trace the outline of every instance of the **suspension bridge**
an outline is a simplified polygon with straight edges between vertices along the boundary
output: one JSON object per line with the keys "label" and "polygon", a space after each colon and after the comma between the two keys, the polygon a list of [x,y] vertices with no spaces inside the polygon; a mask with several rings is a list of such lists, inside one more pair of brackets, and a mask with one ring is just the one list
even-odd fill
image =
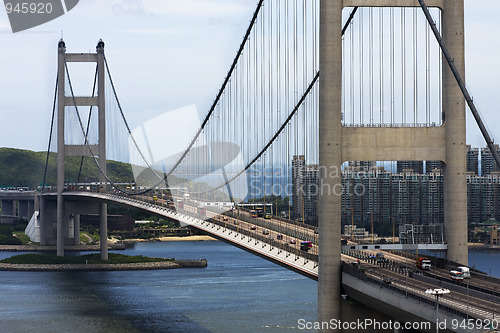
{"label": "suspension bridge", "polygon": [[[401,321],[419,318],[434,319],[434,298],[421,292],[422,284],[437,285],[431,280],[409,278],[408,259],[393,259],[390,264],[373,262],[356,244],[341,246],[342,165],[348,161],[441,161],[444,165],[444,223],[446,258],[449,262],[467,265],[467,217],[465,147],[465,103],[472,110],[490,148],[494,146],[465,87],[463,0],[384,0],[322,0],[308,1],[260,0],[220,90],[199,124],[168,123],[169,115],[154,121],[163,131],[148,131],[144,125],[132,130],[127,122],[104,52],[105,44],[100,40],[94,53],[67,53],[64,40],[58,43],[58,65],[51,135],[48,146],[46,174],[37,201],[41,244],[57,244],[57,255],[64,255],[65,246],[79,242],[79,218],[81,214],[98,213],[100,217],[101,259],[107,259],[107,203],[117,203],[137,208],[193,226],[223,240],[317,280],[319,323],[340,317],[341,288],[375,302],[388,311],[396,311]],[[463,306],[464,285],[447,282],[456,294],[445,301],[443,318],[472,318],[485,321],[495,316],[494,304],[499,303],[493,287],[479,291],[474,305]],[[76,96],[70,68],[74,62],[96,63],[92,96]],[[317,176],[317,205],[308,204],[309,192],[296,179]],[[277,206],[272,216],[255,217],[247,205],[260,201]],[[317,219],[305,223],[293,220],[317,208]],[[118,166],[127,165],[127,177],[110,176],[111,164],[115,172]],[[347,263],[367,262],[370,273],[360,273]],[[57,152],[57,175],[51,175],[48,161]],[[278,209],[277,198],[289,198],[284,216]],[[180,131],[194,134],[189,140],[182,140],[174,134]],[[68,168],[68,160],[78,158],[79,169]],[[187,108],[179,110],[179,119],[190,116]],[[388,275],[394,282],[390,286],[383,283]]]}

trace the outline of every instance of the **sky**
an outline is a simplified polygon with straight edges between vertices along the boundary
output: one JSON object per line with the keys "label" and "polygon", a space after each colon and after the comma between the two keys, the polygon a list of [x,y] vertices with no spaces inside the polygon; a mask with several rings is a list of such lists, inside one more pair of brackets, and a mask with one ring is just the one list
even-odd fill
{"label": "sky", "polygon": [[[221,85],[239,46],[258,0],[81,0],[75,8],[55,20],[22,32],[12,33],[5,9],[0,7],[0,146],[41,151],[47,150],[57,65],[57,44],[62,35],[68,53],[94,52],[98,40],[103,38],[106,56],[121,104],[131,128],[169,111],[194,104],[201,117],[206,114]],[[466,82],[493,138],[500,142],[500,116],[498,98],[500,91],[500,19],[500,0],[465,0]],[[95,64],[71,64],[70,68],[77,95],[91,95]],[[476,124],[467,110],[467,143],[477,147],[485,146]]]}

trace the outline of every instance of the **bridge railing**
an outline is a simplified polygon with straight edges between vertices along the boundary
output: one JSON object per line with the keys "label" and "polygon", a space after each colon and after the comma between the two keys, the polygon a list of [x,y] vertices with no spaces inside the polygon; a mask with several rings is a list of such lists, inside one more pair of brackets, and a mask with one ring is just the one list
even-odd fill
{"label": "bridge railing", "polygon": [[[238,214],[234,212],[226,212],[224,215],[250,223],[276,232],[285,234],[293,238],[300,239],[306,241],[311,241],[312,243],[317,245],[317,238],[312,235],[307,234],[305,231],[299,231],[298,227],[304,228],[308,230],[314,230],[314,227],[309,225],[305,227],[301,224],[295,221],[291,221],[292,223],[285,221],[280,225],[277,226],[272,223],[269,223],[268,220],[259,218],[253,218],[246,216],[242,214]],[[272,220],[276,220],[274,216]]]}
{"label": "bridge railing", "polygon": [[[416,301],[420,303],[426,304],[432,306],[434,309],[436,306],[436,301],[432,299],[414,293],[408,290],[402,289],[392,284],[384,283],[382,279],[379,280],[369,276],[363,271],[358,270],[357,268],[342,261],[342,272],[350,275],[362,281],[376,285],[381,288],[384,288],[393,292],[403,295]],[[439,306],[440,311],[445,311],[451,314],[461,318],[473,320],[480,320],[476,317],[456,309],[440,303]]]}
{"label": "bridge railing", "polygon": [[[192,212],[174,207],[174,205],[162,205],[150,195],[130,196],[119,194],[113,191],[105,193],[99,190],[94,191],[94,193],[101,193],[134,202],[147,205],[152,208],[168,209],[191,217],[200,219],[206,223],[209,223],[220,228],[225,228],[246,236],[247,236],[249,242],[253,239],[268,245],[272,248],[277,248],[287,252],[296,256],[295,260],[303,259],[318,262],[318,255],[304,251],[299,248],[299,242],[298,240],[294,247],[287,243],[281,242],[279,240],[271,238],[267,235],[261,234],[243,229],[227,221],[220,221],[216,219],[207,217],[196,212]],[[73,188],[72,191],[78,191],[78,189]],[[254,220],[250,223],[257,224]]]}
{"label": "bridge railing", "polygon": [[446,282],[463,288],[466,288],[484,293],[492,295],[496,297],[500,297],[500,292],[491,290],[486,288],[484,288],[474,285],[469,284],[462,281],[453,280],[427,272],[422,271],[423,275],[432,279],[438,281]]}
{"label": "bridge railing", "polygon": [[316,262],[318,262],[318,255],[301,250],[300,249],[297,243],[295,248],[286,243],[281,242],[275,239],[265,235],[254,232],[249,231],[245,229],[241,229],[236,225],[214,219],[209,219],[205,221],[236,232],[262,242],[276,248],[292,253],[296,255],[297,259],[302,258]]}

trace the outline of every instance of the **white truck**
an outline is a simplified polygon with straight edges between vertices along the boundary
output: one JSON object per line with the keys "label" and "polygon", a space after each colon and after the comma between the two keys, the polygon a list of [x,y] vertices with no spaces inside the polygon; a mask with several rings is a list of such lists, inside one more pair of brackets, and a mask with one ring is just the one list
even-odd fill
{"label": "white truck", "polygon": [[470,271],[469,267],[463,266],[461,266],[456,269],[461,272],[462,272],[463,277],[464,279],[466,278],[470,278]]}

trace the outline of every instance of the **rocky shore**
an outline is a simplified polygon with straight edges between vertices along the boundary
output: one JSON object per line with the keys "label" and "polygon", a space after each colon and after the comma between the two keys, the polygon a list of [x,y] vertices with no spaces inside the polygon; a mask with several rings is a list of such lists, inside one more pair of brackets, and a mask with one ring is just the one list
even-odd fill
{"label": "rocky shore", "polygon": [[7,271],[108,271],[131,270],[154,270],[163,269],[186,268],[202,268],[207,266],[207,262],[204,258],[200,260],[177,260],[165,262],[151,262],[139,263],[117,264],[36,264],[14,264],[0,263],[0,270]]}
{"label": "rocky shore", "polygon": [[[54,252],[58,249],[54,246],[26,245],[0,245],[0,251],[26,252],[45,252],[50,251]],[[99,245],[65,245],[65,251],[99,251],[100,249]],[[125,245],[117,243],[115,244],[109,244],[108,249],[113,250],[118,250],[125,249]]]}

